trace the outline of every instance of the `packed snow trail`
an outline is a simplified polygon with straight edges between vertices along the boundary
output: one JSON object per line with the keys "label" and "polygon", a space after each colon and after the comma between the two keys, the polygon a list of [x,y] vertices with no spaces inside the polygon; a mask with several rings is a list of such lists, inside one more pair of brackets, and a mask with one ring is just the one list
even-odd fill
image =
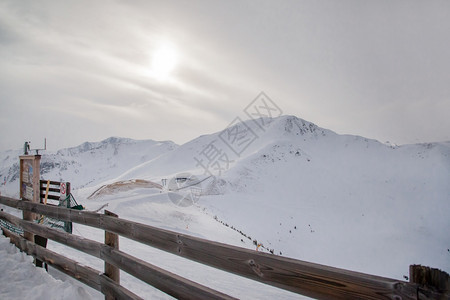
{"label": "packed snow trail", "polygon": [[68,282],[64,282],[56,279],[51,276],[42,268],[35,267],[33,263],[33,257],[29,256],[24,253],[19,251],[14,245],[9,242],[9,239],[0,234],[0,299],[56,299],[94,299],[83,287],[74,285]]}

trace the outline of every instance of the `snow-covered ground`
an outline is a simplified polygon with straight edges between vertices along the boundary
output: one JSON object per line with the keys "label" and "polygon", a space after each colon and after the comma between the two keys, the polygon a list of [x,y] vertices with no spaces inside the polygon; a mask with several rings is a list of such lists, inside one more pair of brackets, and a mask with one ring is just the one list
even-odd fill
{"label": "snow-covered ground", "polygon": [[[180,146],[170,142],[138,141],[116,138],[62,150],[42,158],[48,167],[42,177],[46,179],[62,179],[72,182],[75,198],[89,210],[95,210],[103,206],[123,218],[187,234],[255,250],[254,240],[263,245],[258,250],[322,264],[403,280],[410,264],[423,264],[450,272],[450,217],[450,142],[396,146],[356,136],[340,135],[293,116],[284,116],[279,118],[258,120],[259,125],[251,120],[221,132],[200,137]],[[206,267],[123,238],[120,239],[121,249],[154,264],[195,281],[242,299],[299,299],[297,295]],[[1,190],[3,194],[17,196],[17,157],[12,151],[0,153],[0,176],[8,180]],[[203,193],[189,206],[179,206],[174,198],[189,194],[190,188],[170,192],[176,177],[187,177],[192,175],[202,181],[194,187]],[[144,298],[167,299],[164,294],[122,272],[122,284]],[[104,262],[49,241],[49,249],[75,257],[86,265],[102,270]],[[103,241],[103,232],[85,226],[74,224],[74,234],[99,241]],[[139,180],[166,185],[162,188],[152,184],[147,187],[141,185],[125,186],[126,180]],[[88,199],[93,192],[108,184],[115,189]],[[208,161],[215,154],[216,161]]]}
{"label": "snow-covered ground", "polygon": [[14,245],[9,242],[9,239],[0,234],[0,299],[80,299],[101,299],[99,298],[93,298],[85,288],[72,282],[59,280],[50,275],[43,268],[36,268],[33,264],[33,258],[19,251]]}

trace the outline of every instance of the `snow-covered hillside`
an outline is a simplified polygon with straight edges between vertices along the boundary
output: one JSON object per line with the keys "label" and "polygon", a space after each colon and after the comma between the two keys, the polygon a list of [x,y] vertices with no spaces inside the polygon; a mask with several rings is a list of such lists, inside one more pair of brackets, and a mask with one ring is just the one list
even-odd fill
{"label": "snow-covered hillside", "polygon": [[[61,179],[74,182],[76,200],[92,210],[108,203],[108,208],[122,217],[168,229],[245,247],[256,249],[255,244],[262,244],[259,250],[299,259],[403,280],[410,264],[424,264],[450,272],[450,183],[450,142],[396,146],[357,136],[340,135],[293,116],[283,116],[275,119],[268,118],[238,122],[223,131],[200,137],[180,146],[170,142],[138,141],[119,139],[109,139],[99,143],[87,143],[77,147],[42,156],[46,179]],[[173,271],[241,298],[259,298],[263,295],[279,298],[292,298],[291,294],[272,291],[250,292],[237,282],[226,284],[232,279],[218,275],[225,283],[212,279],[201,271],[178,262]],[[191,177],[199,178],[194,187],[202,191],[193,206],[181,207],[173,204],[173,195],[183,191],[169,190],[171,180]],[[128,180],[141,180],[165,185],[161,190],[155,183],[147,188],[123,189],[87,200],[88,196],[103,186],[117,182],[122,186]],[[1,176],[7,176],[7,194],[17,186],[13,163],[17,163],[14,152],[1,153]],[[155,258],[155,253],[143,255],[140,248],[139,254],[170,269],[166,261]],[[79,226],[79,233],[88,237],[93,233]],[[59,249],[57,244],[49,244],[50,248]]]}
{"label": "snow-covered hillside", "polygon": [[[230,128],[222,132],[200,137],[155,160],[124,174],[120,179],[139,178],[156,180],[161,178],[174,176],[177,172],[189,171],[198,176],[207,176],[208,171],[222,180],[213,181],[220,184],[221,195],[203,195],[198,204],[218,219],[256,239],[268,249],[283,255],[364,272],[399,278],[407,274],[409,264],[418,263],[450,270],[450,238],[448,231],[450,224],[450,142],[396,146],[356,136],[340,135],[293,116],[284,116],[276,119],[265,119],[238,124],[236,129]],[[245,150],[236,154],[223,136],[230,132],[239,133],[238,138],[242,141],[251,141]],[[214,150],[212,144],[221,155],[226,154],[228,158],[220,160],[222,171],[211,163],[209,169],[203,168]],[[205,182],[202,187],[206,190],[210,189]],[[197,163],[203,159],[203,164]]]}
{"label": "snow-covered hillside", "polygon": [[[174,142],[168,141],[161,142],[150,140],[136,140],[125,138],[112,137],[100,142],[86,142],[78,146],[70,148],[62,149],[56,152],[41,151],[42,156],[41,161],[41,179],[59,180],[71,182],[74,189],[77,189],[99,183],[116,177],[126,171],[142,163],[156,158],[165,153],[172,151],[178,147]],[[0,152],[0,159],[1,163],[0,172],[0,177],[5,185],[5,190],[14,196],[18,196],[18,190],[19,169],[18,156],[23,154],[21,150],[11,151]]]}

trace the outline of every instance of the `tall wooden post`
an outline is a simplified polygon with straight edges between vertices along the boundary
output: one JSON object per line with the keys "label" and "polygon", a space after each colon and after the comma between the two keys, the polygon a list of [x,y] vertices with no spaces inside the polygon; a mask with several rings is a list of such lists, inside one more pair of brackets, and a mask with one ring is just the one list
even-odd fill
{"label": "tall wooden post", "polygon": [[[35,203],[39,203],[40,199],[40,163],[41,155],[24,155],[19,157],[20,159],[20,196],[21,200],[26,201],[30,201]],[[37,215],[33,213],[29,212],[23,211],[23,220],[33,221],[37,219]],[[30,241],[34,242],[34,235],[29,232],[24,232],[24,237]]]}
{"label": "tall wooden post", "polygon": [[[104,272],[106,276],[110,278],[117,283],[120,284],[120,269],[106,262],[105,263]],[[105,232],[105,244],[112,247],[116,249],[119,249],[119,236],[116,234],[106,231]],[[118,217],[118,215],[106,210],[104,211],[105,215],[116,217]],[[107,293],[105,293],[105,300],[112,300],[115,298]]]}
{"label": "tall wooden post", "polygon": [[[438,269],[419,265],[410,265],[409,278],[411,283],[415,283],[420,285],[418,292],[418,298],[422,299],[420,294],[427,295],[428,298],[433,299],[450,299],[450,278],[449,274],[445,272]],[[438,294],[433,294],[437,292]],[[422,298],[426,298],[425,296]]]}

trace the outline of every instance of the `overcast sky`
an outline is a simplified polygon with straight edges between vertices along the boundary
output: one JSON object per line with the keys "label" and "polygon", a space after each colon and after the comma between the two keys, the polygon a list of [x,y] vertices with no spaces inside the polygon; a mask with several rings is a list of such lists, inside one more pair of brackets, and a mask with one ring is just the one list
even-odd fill
{"label": "overcast sky", "polygon": [[[341,134],[353,134],[398,144],[450,140],[450,1],[231,1],[0,1],[0,149],[19,149],[27,139],[32,142],[32,148],[42,146],[45,136],[50,149],[74,146],[86,141],[99,141],[112,135],[140,139],[171,140],[181,144],[201,135],[222,130],[236,117],[245,118],[243,110],[261,91],[265,92],[286,115],[294,115]],[[155,59],[167,60],[170,65],[162,77],[156,71]]]}

